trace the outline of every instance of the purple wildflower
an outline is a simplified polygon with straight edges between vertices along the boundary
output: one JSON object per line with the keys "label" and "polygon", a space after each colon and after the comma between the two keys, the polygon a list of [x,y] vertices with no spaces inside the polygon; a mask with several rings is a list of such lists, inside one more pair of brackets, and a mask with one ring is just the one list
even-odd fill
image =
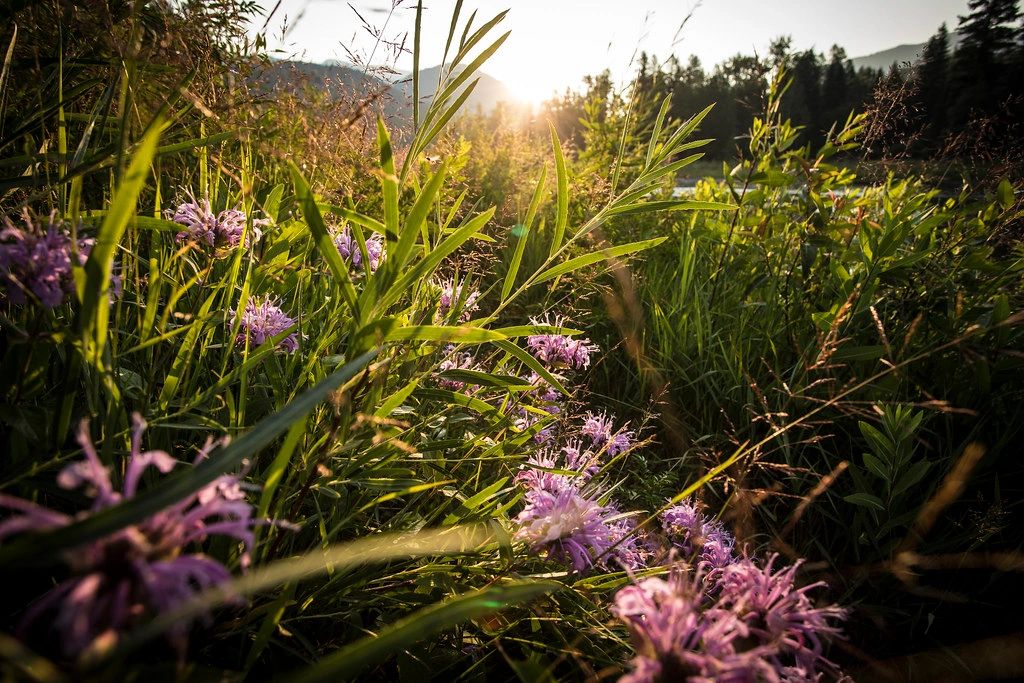
{"label": "purple wildflower", "polygon": [[[183,225],[186,229],[176,234],[176,241],[181,242],[190,241],[219,249],[237,247],[241,242],[247,219],[247,214],[238,207],[214,213],[209,198],[204,198],[200,202],[190,195],[190,201],[182,202],[176,209],[165,211],[165,215],[174,222]],[[269,223],[266,219],[252,220],[252,230],[246,246],[258,240],[263,236],[260,227]]]}
{"label": "purple wildflower", "polygon": [[[247,302],[241,317],[240,328],[236,338],[236,344],[244,347],[247,340],[252,349],[277,335],[295,326],[295,320],[286,315],[271,297],[260,298],[250,298]],[[279,342],[278,348],[289,353],[295,352],[298,347],[298,336],[292,333]],[[231,319],[231,326],[235,326],[236,314],[232,310]]]}
{"label": "purple wildflower", "polygon": [[[544,363],[552,367],[567,367],[579,369],[584,369],[590,366],[590,355],[600,349],[587,339],[575,339],[567,335],[555,334],[530,335],[527,339],[527,344],[534,356]],[[553,324],[545,320],[530,319],[533,325],[552,325],[558,328],[562,327],[564,321],[560,318],[556,318]]]}
{"label": "purple wildflower", "polygon": [[719,521],[708,518],[700,512],[691,500],[685,500],[661,512],[661,522],[663,529],[675,547],[679,549],[687,559],[697,555],[697,565],[704,577],[706,584],[713,585],[718,579],[723,569],[736,561],[734,551],[735,541],[732,535]]}
{"label": "purple wildflower", "polygon": [[[452,370],[469,369],[476,369],[476,364],[471,353],[467,352],[456,352],[454,344],[449,344],[444,348],[445,358],[439,365],[437,369],[441,372]],[[453,391],[461,391],[466,389],[466,384],[462,381],[444,378],[438,378],[438,385],[443,388]]]}
{"label": "purple wildflower", "polygon": [[604,448],[610,456],[614,457],[632,448],[635,435],[632,430],[624,430],[614,431],[614,416],[602,411],[601,413],[589,412],[584,416],[584,423],[581,429],[581,433],[589,438],[593,447],[597,449]]}
{"label": "purple wildflower", "polygon": [[604,553],[617,541],[616,530],[610,525],[610,519],[616,515],[614,510],[600,504],[596,499],[586,496],[574,487],[567,486],[555,492],[539,489],[532,489],[528,492],[526,508],[515,518],[519,528],[516,533],[516,539],[526,541],[535,552],[545,551],[549,559],[558,561],[568,559],[575,570],[582,571],[598,564],[604,564]]}
{"label": "purple wildflower", "polygon": [[[65,559],[75,575],[49,591],[25,612],[21,626],[23,633],[31,629],[56,631],[64,656],[75,657],[90,649],[112,645],[120,634],[129,630],[146,617],[171,610],[201,591],[228,581],[231,573],[223,564],[191,548],[214,536],[226,536],[241,542],[243,548],[240,558],[243,569],[249,564],[255,521],[252,506],[246,502],[237,476],[223,475],[199,491],[135,524],[66,552]],[[0,505],[16,514],[0,523],[0,540],[16,534],[57,529],[135,496],[143,472],[150,467],[167,474],[178,462],[164,451],[142,451],[141,438],[146,424],[137,413],[133,417],[131,448],[120,492],[114,489],[107,468],[103,466],[89,437],[88,422],[82,421],[77,437],[86,458],[63,469],[56,480],[63,489],[84,488],[93,501],[91,508],[72,517],[19,498],[0,494]],[[177,646],[183,646],[188,624],[180,623],[170,631]],[[209,439],[195,461],[204,459],[215,444]]]}
{"label": "purple wildflower", "polygon": [[733,681],[778,680],[773,667],[761,657],[763,650],[756,647],[747,650],[745,646],[749,632],[748,626],[731,611],[706,604],[699,577],[689,577],[677,568],[667,578],[647,578],[620,590],[615,597],[611,612],[628,627],[637,652],[633,672],[623,677],[620,682],[635,683],[661,681]]}
{"label": "purple wildflower", "polygon": [[[95,237],[81,238],[75,243],[63,227],[63,222],[56,219],[56,212],[51,213],[45,231],[34,223],[26,208],[23,212],[24,228],[17,228],[6,216],[0,235],[0,281],[9,300],[18,305],[26,302],[26,292],[31,292],[47,309],[59,306],[74,289],[72,263],[77,260],[78,265],[84,265],[95,243]],[[115,262],[110,284],[112,297],[120,297],[122,293],[122,280]]]}
{"label": "purple wildflower", "polygon": [[[609,522],[613,536],[613,544],[609,559],[615,560],[616,564],[628,570],[635,570],[647,566],[650,560],[655,553],[651,540],[643,530],[638,530],[636,522],[632,516],[616,518]],[[609,509],[615,510],[614,506],[608,505]]]}
{"label": "purple wildflower", "polygon": [[558,456],[549,449],[544,449],[531,455],[514,478],[516,482],[524,486],[527,490],[527,497],[531,496],[533,491],[544,491],[550,493],[556,493],[561,490],[575,485],[574,478],[548,470],[558,469]]}
{"label": "purple wildflower", "polygon": [[579,471],[584,478],[590,478],[600,470],[600,464],[598,455],[589,450],[585,449],[581,441],[577,439],[568,441],[561,449],[566,465],[567,469]]}
{"label": "purple wildflower", "polygon": [[[363,262],[363,254],[359,246],[358,240],[354,236],[350,228],[346,227],[335,234],[334,241],[337,248],[343,259],[350,264],[352,268],[362,270]],[[386,248],[384,237],[378,234],[373,234],[370,238],[365,240],[366,253],[369,259],[369,270],[372,274],[377,270],[384,258]]]}
{"label": "purple wildflower", "polygon": [[26,208],[23,213],[24,228],[16,227],[5,215],[0,233],[0,282],[3,286],[8,299],[15,304],[26,303],[26,292],[34,295],[44,307],[51,308],[59,306],[73,287],[71,252],[72,241],[61,228],[59,221],[55,222],[55,214],[51,214],[47,227],[36,226]]}
{"label": "purple wildflower", "polygon": [[537,373],[533,372],[528,379],[528,383],[536,387],[528,393],[537,400],[546,403],[557,403],[562,399],[562,394],[553,386]]}
{"label": "purple wildflower", "polygon": [[809,680],[815,680],[819,671],[838,672],[838,667],[823,655],[825,641],[842,633],[834,622],[845,619],[846,611],[836,606],[815,607],[807,593],[826,584],[822,581],[796,589],[794,578],[801,562],[772,571],[778,555],[772,555],[762,569],[749,559],[739,560],[724,569],[719,583],[720,589],[719,603],[733,612],[746,624],[751,636],[773,650],[770,659],[778,670],[795,668],[811,673]]}
{"label": "purple wildflower", "polygon": [[481,296],[479,290],[471,289],[465,281],[458,283],[452,278],[439,282],[440,294],[438,309],[435,320],[440,323],[448,321],[453,311],[457,307],[461,308],[458,318],[458,322],[468,322],[471,318],[473,312],[479,310],[478,300]]}

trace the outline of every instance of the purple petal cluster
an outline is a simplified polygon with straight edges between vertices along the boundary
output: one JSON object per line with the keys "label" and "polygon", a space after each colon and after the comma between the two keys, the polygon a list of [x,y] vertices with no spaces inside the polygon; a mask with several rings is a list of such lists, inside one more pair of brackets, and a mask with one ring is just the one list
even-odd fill
{"label": "purple petal cluster", "polygon": [[[95,243],[95,237],[79,238],[76,244],[54,212],[50,216],[46,228],[35,224],[26,208],[22,215],[24,227],[15,226],[7,217],[3,217],[3,227],[0,231],[0,282],[8,299],[14,304],[25,304],[29,292],[45,307],[54,308],[62,304],[74,289],[72,266],[76,259],[79,265],[84,265]],[[120,297],[122,293],[122,280],[115,261],[115,271],[111,277],[111,297]]]}
{"label": "purple petal cluster", "polygon": [[[445,358],[439,365],[438,369],[441,373],[448,370],[471,369],[477,369],[477,365],[471,353],[467,352],[457,352],[453,344],[449,344],[444,348]],[[437,381],[439,387],[453,391],[461,391],[466,389],[466,384],[462,381],[439,377]]]}
{"label": "purple petal cluster", "polygon": [[629,450],[634,444],[635,435],[633,431],[623,429],[618,431],[614,429],[615,416],[602,411],[601,413],[589,412],[584,415],[584,422],[580,433],[589,438],[593,447],[599,450],[603,448],[610,456],[614,457]]}
{"label": "purple petal cluster", "polygon": [[[247,214],[238,207],[214,213],[209,198],[198,200],[190,196],[188,201],[182,202],[175,209],[164,212],[168,219],[185,227],[175,236],[178,242],[190,241],[199,244],[220,249],[237,247],[241,243],[247,220]],[[267,224],[267,219],[253,220],[251,235],[247,245],[259,240],[262,235],[260,227]]]}
{"label": "purple petal cluster", "polygon": [[596,565],[605,566],[609,558],[606,553],[618,539],[612,518],[616,516],[616,511],[599,503],[597,499],[586,495],[573,485],[564,482],[561,487],[554,491],[538,488],[528,489],[526,506],[516,519],[518,526],[515,538],[527,542],[535,552],[546,552],[548,558],[555,561],[569,561],[576,571],[583,571]]}
{"label": "purple petal cluster", "polygon": [[[363,254],[359,246],[358,241],[354,236],[350,228],[346,227],[335,234],[334,242],[342,258],[354,269],[363,270]],[[365,240],[365,245],[368,258],[369,271],[372,273],[376,271],[384,259],[386,247],[384,237],[375,233]]]}
{"label": "purple petal cluster", "polygon": [[[248,340],[249,348],[254,348],[277,335],[293,327],[296,321],[284,313],[275,300],[268,296],[263,298],[249,298],[241,315],[239,331],[235,340],[237,345],[244,347]],[[278,349],[291,354],[298,349],[298,336],[293,333],[284,338],[278,345]],[[234,327],[237,315],[232,310],[230,325]]]}
{"label": "purple petal cluster", "polygon": [[466,282],[457,282],[453,277],[438,283],[440,294],[437,313],[434,319],[441,324],[448,321],[457,306],[460,311],[458,317],[458,322],[468,322],[472,317],[473,312],[479,310],[478,301],[481,295],[478,290],[470,288]]}
{"label": "purple petal cluster", "polygon": [[826,640],[841,634],[836,624],[846,613],[835,606],[815,608],[806,594],[821,583],[797,589],[793,583],[798,564],[773,572],[774,558],[762,569],[747,559],[730,566],[722,576],[718,593],[705,591],[706,582],[700,572],[690,574],[675,568],[667,579],[646,578],[617,592],[611,612],[628,627],[637,652],[632,671],[620,680],[630,683],[662,681],[818,681],[825,672],[838,676],[839,669],[822,655]]}
{"label": "purple petal cluster", "polygon": [[55,214],[51,214],[49,222],[45,229],[35,225],[27,209],[22,214],[25,227],[17,227],[5,215],[0,233],[0,280],[8,300],[15,304],[24,304],[27,300],[26,294],[31,293],[44,307],[53,308],[60,305],[73,288],[72,271],[72,240],[63,230],[59,221],[55,222]]}
{"label": "purple petal cluster", "polygon": [[829,639],[840,635],[842,630],[835,624],[845,618],[846,610],[836,606],[816,607],[809,596],[810,591],[827,584],[820,581],[797,589],[795,579],[801,562],[773,569],[778,555],[771,555],[763,567],[748,558],[734,563],[724,569],[719,580],[719,603],[734,612],[747,626],[750,636],[773,651],[768,657],[777,670],[802,671],[809,675],[806,680],[815,680],[819,672],[837,673],[838,667],[824,656],[825,645]]}
{"label": "purple petal cluster", "polygon": [[734,538],[721,522],[707,517],[698,510],[696,504],[691,500],[686,500],[663,511],[660,516],[661,525],[667,537],[686,559],[696,558],[697,565],[704,575],[705,583],[716,581],[724,569],[736,561]]}
{"label": "purple petal cluster", "polygon": [[[22,633],[56,634],[63,656],[75,657],[92,648],[107,647],[146,617],[171,610],[205,589],[229,581],[231,572],[221,563],[199,552],[197,547],[213,536],[226,536],[242,543],[241,566],[249,565],[255,519],[237,476],[223,475],[214,482],[140,522],[66,552],[65,559],[74,575],[47,592],[26,611],[21,624]],[[165,474],[179,463],[164,451],[143,451],[140,443],[146,424],[137,413],[133,417],[131,452],[125,466],[121,491],[116,490],[89,437],[88,422],[83,420],[77,436],[85,457],[61,470],[56,481],[63,489],[83,489],[93,502],[90,508],[72,517],[26,500],[0,494],[0,506],[16,513],[0,523],[0,541],[18,533],[43,531],[62,527],[135,496],[142,475],[150,466]],[[183,622],[170,631],[176,645],[182,646],[189,624]],[[195,462],[205,458],[215,444],[209,440]]]}
{"label": "purple petal cluster", "polygon": [[584,449],[578,440],[559,449],[547,448],[533,454],[514,479],[526,489],[526,506],[516,519],[518,527],[516,537],[527,542],[534,552],[545,552],[550,560],[570,562],[575,570],[582,571],[595,566],[603,567],[622,566],[632,569],[644,566],[650,554],[631,517],[620,513],[614,505],[600,503],[597,495],[586,492],[587,484],[599,470],[597,455]]}
{"label": "purple petal cluster", "polygon": [[[563,334],[541,334],[528,336],[527,345],[534,356],[549,367],[564,367],[582,369],[589,367],[591,354],[600,349],[585,338],[577,339]],[[552,325],[556,327],[563,327],[563,319],[556,319],[554,323],[535,319],[530,322],[535,325]]]}

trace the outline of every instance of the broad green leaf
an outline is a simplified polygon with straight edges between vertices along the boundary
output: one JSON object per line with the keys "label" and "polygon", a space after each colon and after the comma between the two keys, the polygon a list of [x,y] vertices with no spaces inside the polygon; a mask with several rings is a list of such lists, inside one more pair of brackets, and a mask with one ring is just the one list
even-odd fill
{"label": "broad green leaf", "polygon": [[549,249],[549,258],[553,257],[562,246],[567,225],[569,196],[568,191],[568,175],[564,155],[553,123],[549,122],[552,145],[555,161],[557,188],[557,199],[556,222],[551,245]]}
{"label": "broad green leaf", "polygon": [[872,508],[879,511],[884,511],[885,507],[881,499],[874,495],[862,492],[858,492],[844,497],[844,500],[852,504],[864,507]]}
{"label": "broad green leaf", "polygon": [[541,173],[524,223],[515,226],[511,231],[512,236],[516,240],[514,254],[504,280],[501,292],[501,301],[504,302],[507,298],[513,287],[517,276],[535,216],[539,207],[543,194],[546,178],[546,166],[541,168]]}
{"label": "broad green leaf", "polygon": [[136,203],[147,179],[159,136],[163,127],[158,120],[144,136],[111,201],[110,206],[98,231],[95,243],[84,266],[86,278],[79,293],[82,304],[79,318],[82,325],[83,338],[88,338],[93,362],[99,363],[108,332],[110,301],[110,285],[113,266],[117,248],[131,218],[135,213]]}

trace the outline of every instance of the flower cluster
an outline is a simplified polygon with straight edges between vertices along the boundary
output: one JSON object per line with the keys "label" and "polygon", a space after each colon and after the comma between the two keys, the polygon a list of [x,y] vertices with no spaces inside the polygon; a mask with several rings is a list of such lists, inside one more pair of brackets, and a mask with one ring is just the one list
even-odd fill
{"label": "flower cluster", "polygon": [[26,302],[26,292],[34,295],[44,307],[53,308],[61,304],[73,286],[71,251],[72,241],[52,215],[46,228],[35,225],[26,209],[23,214],[24,228],[16,227],[5,215],[0,233],[0,278],[7,297],[12,303],[21,304]]}
{"label": "flower cluster", "polygon": [[[619,513],[612,507],[603,505],[593,496],[588,495],[567,481],[549,481],[550,488],[528,488],[526,508],[515,518],[518,526],[516,538],[525,542],[536,552],[546,552],[548,558],[555,561],[568,560],[576,571],[582,571],[595,566],[608,567],[611,559],[623,556],[619,551],[625,544],[617,545],[624,535],[624,526],[618,523]],[[555,474],[560,480],[568,480],[566,476]]]}
{"label": "flower cluster", "polygon": [[526,505],[516,518],[517,527],[516,538],[527,542],[534,552],[545,552],[548,558],[557,561],[568,560],[578,572],[595,566],[606,567],[617,565],[635,568],[643,565],[646,555],[639,546],[634,526],[628,515],[622,515],[613,505],[600,503],[598,494],[588,491],[587,483],[601,469],[597,455],[583,448],[579,441],[573,441],[558,450],[547,448],[533,454],[514,479],[525,488]]}
{"label": "flower cluster", "polygon": [[[334,242],[342,258],[353,268],[359,270],[363,270],[363,254],[358,242],[350,228],[346,227],[335,234]],[[372,273],[376,271],[384,259],[386,247],[383,235],[374,234],[365,240],[366,253],[368,257],[369,272]]]}
{"label": "flower cluster", "polygon": [[[519,528],[517,537],[528,542],[534,552],[545,552],[550,560],[568,559],[576,570],[581,571],[593,566],[637,568],[644,566],[655,552],[647,535],[635,527],[634,513],[621,514],[614,503],[601,504],[590,481],[601,469],[600,457],[606,453],[613,457],[633,447],[634,432],[614,429],[614,415],[587,413],[581,430],[576,435],[568,431],[569,419],[563,412],[560,393],[535,371],[528,380],[535,388],[523,394],[546,413],[560,418],[537,431],[533,438],[543,449],[532,455],[515,479],[526,488],[526,506],[516,519]],[[598,349],[588,341],[559,334],[540,334],[527,337],[527,344],[535,357],[551,369],[584,369],[590,365],[590,355]],[[516,422],[518,429],[532,428],[543,416],[521,406]],[[563,318],[554,321],[531,319],[532,324],[563,328]],[[567,437],[559,448],[553,444],[562,432]]]}
{"label": "flower cluster", "polygon": [[[441,372],[452,370],[479,369],[472,354],[468,352],[458,352],[453,344],[448,344],[444,349],[445,359],[438,365],[438,370]],[[441,377],[437,381],[439,387],[453,391],[461,391],[467,388],[464,382],[457,380]]]}
{"label": "flower cluster", "polygon": [[[540,334],[528,336],[527,345],[534,356],[543,363],[551,367],[566,367],[578,369],[586,369],[590,364],[590,355],[600,349],[586,338],[578,339],[563,334]],[[543,320],[532,319],[531,324],[536,325],[551,325],[557,328],[563,328],[563,319],[557,318],[553,323]]]}
{"label": "flower cluster", "polygon": [[703,572],[706,582],[716,581],[724,569],[736,561],[734,549],[736,541],[720,521],[708,518],[698,511],[696,504],[690,500],[686,500],[663,511],[660,516],[661,525],[666,535],[672,543],[687,559],[696,557],[697,567]]}
{"label": "flower cluster", "polygon": [[839,668],[822,654],[827,640],[841,633],[836,623],[845,617],[845,611],[835,606],[815,607],[808,594],[822,583],[796,588],[795,577],[799,563],[774,571],[775,555],[762,567],[750,559],[737,560],[720,575],[717,591],[706,591],[706,582],[699,571],[691,574],[675,568],[667,579],[646,578],[617,592],[611,612],[628,626],[637,652],[632,672],[619,680],[628,683],[644,683],[658,681],[818,681],[824,673],[839,675]]}
{"label": "flower cluster", "polygon": [[440,293],[437,313],[434,320],[440,324],[448,321],[457,306],[460,310],[457,318],[459,322],[468,322],[471,318],[473,312],[479,310],[478,300],[481,296],[478,290],[470,288],[466,282],[457,282],[453,277],[437,283]]}
{"label": "flower cluster", "polygon": [[[35,224],[27,209],[22,214],[24,227],[17,227],[5,215],[0,233],[0,282],[8,300],[15,304],[24,304],[30,292],[45,308],[54,308],[60,305],[73,290],[72,262],[75,257],[81,266],[85,263],[95,243],[95,238],[82,238],[75,242],[56,218],[56,212],[51,214],[46,228]],[[116,269],[111,278],[111,296],[120,297],[122,290],[122,280]]]}
{"label": "flower cluster", "polygon": [[[57,634],[63,656],[75,657],[91,649],[113,645],[119,636],[152,614],[170,611],[201,591],[230,580],[228,567],[198,551],[198,546],[212,536],[227,536],[242,543],[241,567],[249,565],[256,521],[237,476],[222,475],[207,486],[137,523],[68,551],[64,557],[74,575],[50,590],[25,612],[21,625],[22,631],[47,629]],[[20,498],[0,494],[0,506],[16,513],[0,523],[0,541],[18,533],[44,531],[63,527],[135,496],[143,473],[151,466],[166,474],[179,463],[165,451],[142,451],[141,441],[146,422],[134,414],[130,455],[125,465],[121,491],[116,490],[91,441],[87,421],[81,423],[77,436],[85,457],[61,470],[56,481],[64,489],[82,488],[93,501],[91,508],[73,517]],[[177,646],[182,646],[189,624],[177,624],[169,633]],[[195,461],[203,460],[215,444],[209,439]]]}
{"label": "flower cluster", "polygon": [[[244,347],[247,341],[251,349],[295,326],[296,321],[287,315],[270,296],[263,298],[251,298],[247,301],[242,313],[236,338],[236,344]],[[298,336],[294,333],[285,337],[278,345],[278,349],[290,353],[295,352],[298,348]],[[233,329],[236,322],[236,314],[232,310],[230,324]]]}
{"label": "flower cluster", "polygon": [[588,412],[584,417],[584,422],[580,432],[590,439],[592,446],[596,449],[605,449],[608,454],[613,457],[627,451],[633,447],[635,435],[633,431],[623,429],[616,431],[614,427],[615,415],[610,416],[605,412]]}
{"label": "flower cluster", "polygon": [[[214,213],[209,197],[198,201],[193,197],[189,197],[190,201],[181,202],[175,209],[164,211],[170,221],[183,225],[185,229],[176,234],[176,241],[181,242],[189,241],[219,249],[237,247],[241,243],[247,220],[247,214],[238,207]],[[268,223],[267,219],[252,220],[252,233],[247,241],[247,246],[261,238],[262,234],[260,228]]]}

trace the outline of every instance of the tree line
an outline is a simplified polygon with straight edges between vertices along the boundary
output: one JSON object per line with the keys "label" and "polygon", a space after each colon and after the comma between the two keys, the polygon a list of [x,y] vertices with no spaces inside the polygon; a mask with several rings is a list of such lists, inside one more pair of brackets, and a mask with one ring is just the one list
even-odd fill
{"label": "tree line", "polygon": [[582,91],[570,91],[545,103],[541,116],[554,122],[562,138],[583,144],[585,128],[601,121],[609,113],[628,109],[640,117],[651,116],[665,96],[671,96],[671,115],[683,120],[714,102],[715,110],[702,125],[702,136],[715,139],[706,149],[709,159],[733,159],[753,119],[762,109],[771,74],[781,66],[790,78],[781,106],[783,115],[804,128],[804,142],[815,148],[823,143],[832,126],[841,126],[851,113],[867,110],[872,114],[872,143],[865,148],[876,156],[898,154],[920,158],[971,152],[970,145],[1005,149],[1024,117],[1024,26],[1018,0],[970,0],[954,32],[943,25],[926,44],[917,64],[894,64],[887,70],[854,66],[843,48],[834,44],[827,55],[813,50],[793,51],[789,37],[774,39],[766,55],[737,55],[707,70],[696,55],[683,60],[674,55],[663,61],[643,52],[639,57],[632,87],[617,91],[608,70],[585,78]]}

